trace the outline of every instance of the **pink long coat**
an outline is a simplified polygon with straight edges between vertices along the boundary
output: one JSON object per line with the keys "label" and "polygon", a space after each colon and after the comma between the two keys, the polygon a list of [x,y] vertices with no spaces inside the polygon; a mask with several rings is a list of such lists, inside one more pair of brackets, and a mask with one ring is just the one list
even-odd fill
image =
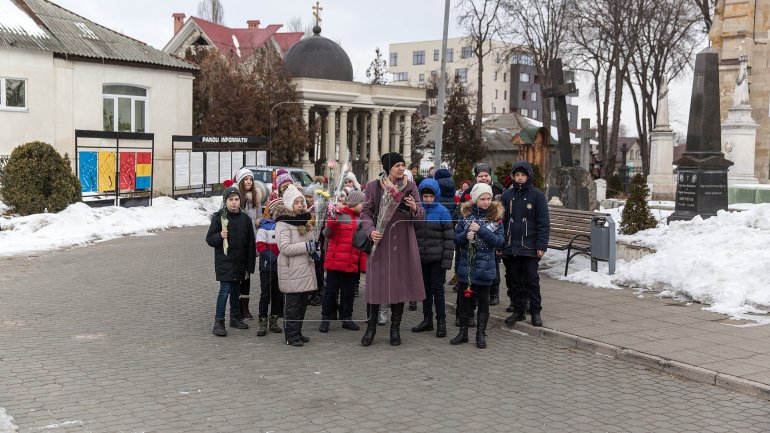
{"label": "pink long coat", "polygon": [[[413,221],[423,220],[425,216],[416,184],[403,178],[409,183],[402,192],[413,197],[417,205],[417,214],[404,213],[397,210],[384,229],[383,237],[373,254],[368,256],[367,263],[365,301],[370,304],[391,304],[412,301],[420,301],[425,298],[419,252]],[[379,179],[367,183],[365,191],[365,202],[361,217],[362,224],[368,235],[375,229],[372,218],[376,202],[381,200],[382,188],[378,185]]]}

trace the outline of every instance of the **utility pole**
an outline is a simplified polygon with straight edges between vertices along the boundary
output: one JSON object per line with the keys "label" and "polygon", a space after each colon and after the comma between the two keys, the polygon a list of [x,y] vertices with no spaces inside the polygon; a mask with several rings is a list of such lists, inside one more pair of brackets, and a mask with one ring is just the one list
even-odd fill
{"label": "utility pole", "polygon": [[448,33],[448,28],[450,4],[450,0],[445,0],[445,6],[443,32],[439,84],[437,103],[437,115],[436,134],[434,154],[434,165],[437,169],[441,168],[441,158],[443,134],[444,109],[446,94],[446,57]]}

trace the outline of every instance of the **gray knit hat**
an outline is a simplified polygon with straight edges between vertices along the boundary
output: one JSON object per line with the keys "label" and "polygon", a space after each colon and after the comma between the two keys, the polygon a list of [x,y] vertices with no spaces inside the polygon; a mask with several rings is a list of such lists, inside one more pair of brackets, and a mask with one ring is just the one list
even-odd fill
{"label": "gray knit hat", "polygon": [[359,204],[364,202],[365,195],[362,191],[358,190],[354,190],[348,194],[346,200],[345,205],[351,208]]}

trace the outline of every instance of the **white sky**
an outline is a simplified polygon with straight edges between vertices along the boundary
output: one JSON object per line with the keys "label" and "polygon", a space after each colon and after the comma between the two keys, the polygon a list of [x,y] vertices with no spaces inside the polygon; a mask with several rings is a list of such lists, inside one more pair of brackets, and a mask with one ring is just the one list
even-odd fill
{"label": "white sky", "polygon": [[[374,57],[375,48],[380,47],[386,58],[389,43],[440,39],[442,35],[444,0],[392,0],[385,2],[354,0],[321,0],[322,35],[341,44],[351,58],[355,80],[364,81],[366,70]],[[98,23],[162,49],[173,35],[172,13],[181,12],[188,16],[197,15],[198,0],[135,0],[131,1],[113,0],[52,0],[57,4]],[[285,24],[297,15],[306,23],[312,22],[312,7],[316,1],[304,0],[222,0],[225,12],[225,25],[232,27],[246,27],[246,20],[259,19],[262,25]],[[670,113],[672,128],[685,134],[691,89],[691,73],[686,78],[674,81],[670,86]],[[589,94],[590,83],[579,79],[577,84],[581,95],[577,100],[580,118],[590,117],[595,127],[594,104]],[[636,129],[631,98],[627,96],[623,105],[622,122],[633,137]],[[459,2],[451,0],[449,38],[463,36],[457,24],[455,5]]]}

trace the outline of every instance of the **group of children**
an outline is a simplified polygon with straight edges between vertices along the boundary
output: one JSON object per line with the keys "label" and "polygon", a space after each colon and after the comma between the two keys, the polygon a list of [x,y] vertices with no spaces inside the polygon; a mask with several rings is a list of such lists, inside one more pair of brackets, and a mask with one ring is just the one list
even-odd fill
{"label": "group of children", "polygon": [[[248,306],[249,282],[255,270],[256,253],[259,252],[260,295],[257,336],[284,332],[286,344],[299,347],[310,340],[301,333],[310,295],[324,285],[319,332],[329,332],[332,320],[341,319],[342,328],[355,331],[361,328],[352,320],[353,305],[362,272],[366,271],[366,254],[353,247],[352,240],[363,207],[364,195],[354,175],[348,172],[344,180],[344,198],[328,209],[318,209],[317,195],[322,188],[321,184],[310,185],[302,192],[292,181],[288,173],[278,173],[275,191],[270,195],[266,216],[254,224],[261,212],[259,194],[250,171],[244,168],[236,173],[237,186],[224,189],[222,209],[213,216],[207,236],[207,243],[215,249],[215,272],[220,285],[213,334],[225,336],[224,319],[226,300],[230,297],[230,326],[241,329],[249,328],[242,318],[249,318]],[[497,252],[504,251],[506,267],[517,268],[527,288],[526,297],[535,297],[539,308],[539,282],[537,278],[537,263],[546,249],[539,234],[536,242],[529,237],[543,230],[527,227],[528,215],[542,208],[542,193],[531,187],[532,170],[525,163],[517,164],[511,175],[516,181],[516,185],[497,200],[490,183],[478,182],[472,186],[454,216],[441,202],[442,194],[439,182],[432,178],[423,179],[418,187],[426,217],[414,225],[419,248],[425,296],[422,321],[411,330],[415,332],[435,331],[437,337],[447,336],[444,291],[447,270],[451,269],[454,261],[457,279],[459,332],[450,342],[454,345],[468,342],[468,330],[474,304],[479,308],[476,320],[476,347],[486,348],[485,332],[489,317],[490,290],[499,275]],[[513,316],[523,321],[523,311],[518,307]],[[282,315],[284,320],[283,331],[277,323]],[[315,221],[315,214],[323,217],[321,221]]]}

